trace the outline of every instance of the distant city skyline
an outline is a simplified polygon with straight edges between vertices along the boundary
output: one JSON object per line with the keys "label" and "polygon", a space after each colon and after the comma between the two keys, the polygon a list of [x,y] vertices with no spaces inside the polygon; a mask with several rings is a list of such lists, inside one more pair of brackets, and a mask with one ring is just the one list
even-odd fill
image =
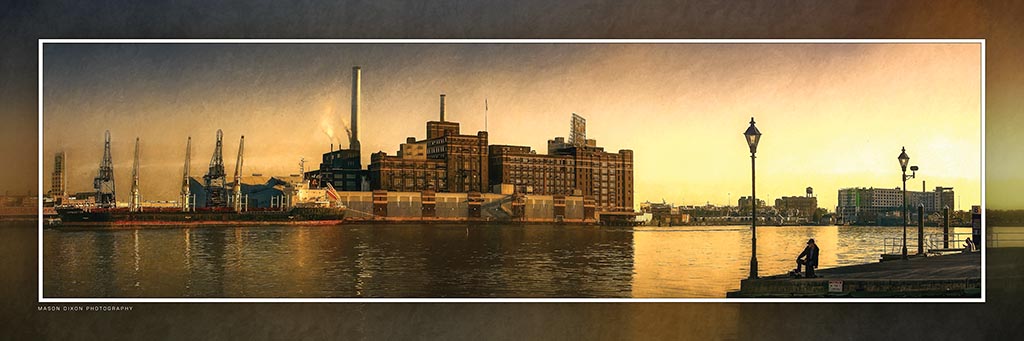
{"label": "distant city skyline", "polygon": [[176,200],[187,136],[193,137],[192,175],[205,174],[217,128],[225,131],[226,168],[233,170],[239,135],[246,135],[246,174],[283,175],[297,173],[299,158],[305,158],[313,168],[330,146],[347,146],[351,67],[357,65],[363,69],[362,158],[365,166],[372,152],[394,153],[407,136],[424,137],[423,123],[437,118],[437,94],[447,93],[448,120],[461,122],[464,134],[484,130],[484,104],[487,100],[490,144],[528,145],[543,154],[548,138],[568,137],[570,116],[575,112],[587,119],[588,135],[608,150],[631,149],[635,154],[635,203],[666,200],[680,205],[729,204],[750,193],[749,154],[741,135],[752,115],[764,135],[758,150],[758,197],[770,203],[777,197],[803,195],[805,187],[813,187],[821,207],[834,210],[838,189],[850,187],[898,188],[898,150],[905,145],[912,164],[922,167],[917,178],[907,183],[908,190],[918,190],[923,179],[930,190],[937,186],[953,187],[964,207],[981,202],[980,44],[264,44],[47,44],[44,49],[43,187],[48,190],[54,152],[66,151],[68,192],[89,191],[102,153],[103,131],[111,130],[119,202],[127,200],[133,138],[142,138],[142,192],[145,200]]}

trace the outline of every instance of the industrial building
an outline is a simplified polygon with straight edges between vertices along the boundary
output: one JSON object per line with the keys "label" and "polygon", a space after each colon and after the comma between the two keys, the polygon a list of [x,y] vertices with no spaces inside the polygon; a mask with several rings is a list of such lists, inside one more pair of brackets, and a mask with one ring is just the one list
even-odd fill
{"label": "industrial building", "polygon": [[66,176],[65,178],[66,170],[66,155],[64,151],[60,151],[54,154],[54,169],[51,176],[51,189],[46,195],[53,200],[55,204],[62,204],[67,195],[66,188]]}
{"label": "industrial building", "polygon": [[[491,192],[506,195],[550,196],[557,207],[566,202],[580,202],[580,207],[587,206],[601,214],[612,215],[620,214],[623,219],[631,219],[633,212],[633,155],[631,150],[620,150],[616,153],[606,152],[595,140],[586,138],[586,120],[573,112],[568,142],[562,136],[548,141],[548,154],[538,154],[527,146],[489,145],[487,131],[480,131],[475,134],[462,134],[459,123],[449,120],[445,102],[446,94],[440,95],[438,120],[426,122],[425,139],[408,137],[393,156],[381,151],[370,155],[370,164],[363,170],[359,138],[361,69],[357,66],[353,70],[351,131],[348,149],[332,149],[324,154],[319,169],[303,173],[312,188],[325,188],[329,184],[340,192],[384,191],[374,201],[382,201],[388,192],[423,192],[426,200],[434,200],[438,197],[428,193],[470,193],[469,201],[486,200],[479,194]],[[511,216],[517,216],[517,212],[507,212]],[[374,208],[374,215],[382,208]]]}
{"label": "industrial building", "polygon": [[577,189],[575,160],[571,156],[561,155],[538,154],[527,146],[489,145],[490,183],[494,186],[502,184],[509,184],[516,193],[547,195],[559,194],[564,195],[582,195],[582,191]]}
{"label": "industrial building", "polygon": [[[240,207],[238,211],[259,210],[257,209],[288,207],[293,200],[289,200],[288,195],[295,182],[302,180],[296,175],[288,177],[274,176],[266,176],[258,174],[240,177],[238,190]],[[202,178],[189,178],[189,190],[193,195],[193,207],[214,207],[207,201],[210,196],[206,194],[207,189]],[[234,192],[235,186],[233,183],[227,186],[226,191]]]}
{"label": "industrial building", "polygon": [[813,188],[807,187],[805,192],[805,196],[788,196],[779,198],[775,200],[775,209],[781,214],[790,217],[812,218],[817,210],[817,199],[813,193]]}
{"label": "industrial building", "polygon": [[314,188],[326,187],[328,183],[338,190],[345,191],[366,191],[370,189],[369,171],[362,169],[359,125],[361,114],[361,69],[358,65],[352,68],[352,99],[349,135],[349,149],[342,149],[339,144],[337,151],[331,144],[329,152],[323,154],[319,169],[304,173],[305,179],[309,181]]}
{"label": "industrial building", "polygon": [[371,154],[371,163],[368,168],[371,190],[406,191],[418,191],[431,190],[439,192],[465,193],[472,192],[487,192],[489,188],[488,173],[488,147],[487,132],[481,131],[474,135],[464,135],[460,133],[459,123],[446,121],[445,102],[445,95],[440,95],[440,120],[427,122],[426,129],[427,139],[418,141],[413,137],[407,138],[406,143],[401,145],[397,156],[389,156],[384,152]]}
{"label": "industrial building", "polygon": [[620,150],[616,153],[605,152],[604,148],[596,146],[596,140],[586,138],[585,119],[573,112],[569,141],[565,142],[564,138],[558,137],[548,141],[548,153],[544,155],[539,154],[525,146],[494,145],[489,148],[491,152],[490,163],[492,170],[491,185],[511,184],[517,193],[559,195],[574,195],[593,198],[598,212],[633,212],[633,156],[631,150]]}
{"label": "industrial building", "polygon": [[447,163],[442,159],[427,159],[425,154],[421,155],[401,152],[399,156],[389,156],[384,152],[379,152],[371,155],[371,163],[369,167],[370,188],[377,190],[415,192],[429,190],[448,192]]}
{"label": "industrial building", "polygon": [[[737,200],[737,205],[740,211],[750,212],[751,206],[751,196],[742,196]],[[757,207],[760,208],[766,207],[766,202],[762,199],[757,199]]]}

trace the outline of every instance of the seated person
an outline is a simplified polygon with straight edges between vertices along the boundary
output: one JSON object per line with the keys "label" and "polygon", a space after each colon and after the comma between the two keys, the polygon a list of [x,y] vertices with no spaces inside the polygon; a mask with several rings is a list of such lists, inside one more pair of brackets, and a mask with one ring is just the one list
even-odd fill
{"label": "seated person", "polygon": [[964,248],[963,253],[970,253],[974,251],[975,249],[975,245],[969,236],[965,240]]}
{"label": "seated person", "polygon": [[807,270],[805,278],[813,278],[817,277],[814,272],[814,270],[818,264],[819,249],[816,245],[813,238],[808,240],[807,245],[801,254],[797,258],[797,267],[793,273],[794,275],[798,275],[801,271],[801,266],[806,266]]}

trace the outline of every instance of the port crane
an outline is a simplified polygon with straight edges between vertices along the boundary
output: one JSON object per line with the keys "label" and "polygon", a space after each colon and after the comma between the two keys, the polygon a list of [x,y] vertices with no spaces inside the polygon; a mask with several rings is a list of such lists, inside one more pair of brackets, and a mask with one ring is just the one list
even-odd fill
{"label": "port crane", "polygon": [[140,140],[137,136],[135,143],[134,158],[132,172],[132,181],[131,194],[129,202],[129,211],[134,212],[141,212],[142,210],[141,196],[140,192],[139,183],[140,152],[139,145]]}
{"label": "port crane", "polygon": [[181,194],[182,211],[186,212],[190,211],[194,204],[192,197],[190,186],[190,171],[191,137],[188,137],[186,148],[185,159],[180,196]]}
{"label": "port crane", "polygon": [[227,207],[227,199],[225,185],[226,175],[222,155],[222,141],[223,135],[222,130],[217,129],[215,150],[210,162],[208,173],[203,177],[204,181],[204,186],[206,193],[206,207],[214,208]]}
{"label": "port crane", "polygon": [[243,204],[241,193],[241,175],[243,162],[244,140],[244,135],[240,137],[240,141],[234,175],[233,200],[234,208],[236,212],[242,212]]}
{"label": "port crane", "polygon": [[104,154],[100,166],[98,175],[94,179],[94,188],[96,192],[95,202],[98,208],[111,208],[116,206],[115,187],[113,171],[113,167],[110,149],[111,136],[108,129],[105,133]]}

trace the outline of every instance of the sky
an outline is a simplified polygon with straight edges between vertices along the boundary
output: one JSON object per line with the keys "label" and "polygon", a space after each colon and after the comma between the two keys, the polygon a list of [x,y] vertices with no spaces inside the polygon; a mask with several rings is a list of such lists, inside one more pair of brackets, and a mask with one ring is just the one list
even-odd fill
{"label": "sky", "polygon": [[484,100],[488,101],[487,128],[491,144],[529,145],[543,154],[548,138],[567,136],[572,112],[587,118],[587,135],[609,151],[634,150],[635,202],[663,200],[677,204],[726,204],[750,193],[750,155],[742,135],[753,116],[763,135],[757,153],[757,190],[759,199],[803,195],[805,187],[813,187],[821,206],[833,210],[840,187],[900,187],[898,156],[902,146],[921,171],[907,185],[909,190],[954,186],[962,210],[981,202],[981,49],[979,44],[46,44],[43,53],[43,153],[44,189],[48,189],[55,151],[67,152],[69,192],[88,191],[102,156],[103,132],[110,129],[119,200],[126,200],[130,183],[133,139],[141,138],[141,189],[145,200],[177,199],[187,137],[193,137],[192,176],[205,174],[218,128],[225,132],[224,161],[229,174],[233,173],[239,136],[246,135],[244,174],[297,174],[299,159],[306,158],[308,171],[333,144],[347,146],[345,132],[350,110],[351,66],[362,67],[362,120],[360,128],[364,167],[372,152],[385,151],[393,155],[407,136],[424,139],[426,122],[438,117],[438,94],[445,93],[448,120],[461,122],[463,134],[484,130]]}

